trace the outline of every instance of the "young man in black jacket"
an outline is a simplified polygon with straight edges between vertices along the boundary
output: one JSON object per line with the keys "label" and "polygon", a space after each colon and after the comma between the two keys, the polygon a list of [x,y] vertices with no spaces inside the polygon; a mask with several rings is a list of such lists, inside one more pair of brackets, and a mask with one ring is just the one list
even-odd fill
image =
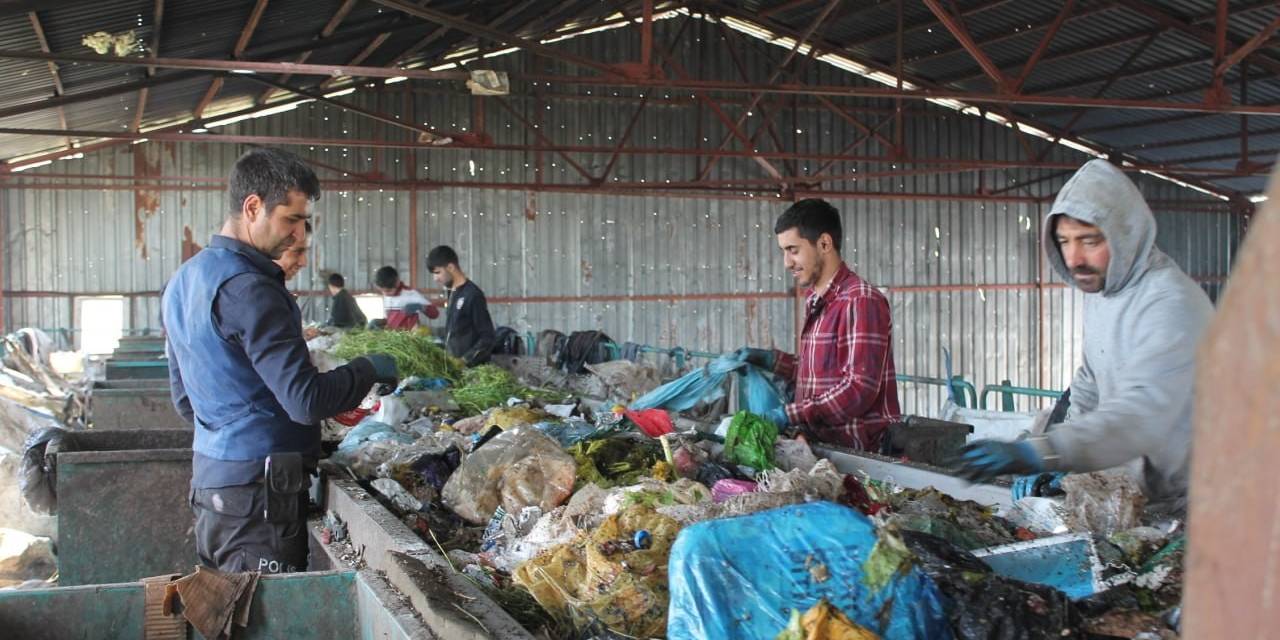
{"label": "young man in black jacket", "polygon": [[328,287],[332,297],[332,303],[329,321],[325,324],[338,328],[361,328],[366,325],[367,319],[350,292],[345,289],[345,279],[340,273],[332,273],[328,279]]}
{"label": "young man in black jacket", "polygon": [[436,283],[447,290],[445,343],[449,353],[464,360],[469,367],[487,362],[495,344],[495,328],[489,313],[484,293],[474,282],[470,281],[460,268],[458,255],[451,247],[442,245],[434,248],[428,254],[427,265]]}

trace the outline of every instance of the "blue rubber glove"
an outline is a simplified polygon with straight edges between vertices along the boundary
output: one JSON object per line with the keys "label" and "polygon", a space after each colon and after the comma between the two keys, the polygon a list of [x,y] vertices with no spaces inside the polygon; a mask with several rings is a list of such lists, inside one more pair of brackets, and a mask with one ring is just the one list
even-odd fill
{"label": "blue rubber glove", "polygon": [[791,423],[787,415],[784,407],[777,407],[767,412],[762,417],[781,429],[785,428]]}
{"label": "blue rubber glove", "polygon": [[1019,475],[1044,472],[1043,463],[1035,449],[1030,443],[1024,441],[1010,442],[991,440],[980,440],[964,446],[959,456],[959,475],[973,482],[984,482],[1001,475]]}
{"label": "blue rubber glove", "polygon": [[379,384],[396,385],[399,381],[397,365],[392,357],[384,354],[374,353],[362,357],[372,365],[375,373],[375,382]]}
{"label": "blue rubber glove", "polygon": [[747,347],[742,347],[733,354],[747,363],[771,372],[776,364],[775,353],[771,350]]}
{"label": "blue rubber glove", "polygon": [[1061,480],[1066,476],[1066,472],[1053,472],[1025,475],[1013,480],[1012,493],[1014,501],[1027,497],[1038,497],[1056,495],[1062,493]]}
{"label": "blue rubber glove", "polygon": [[416,314],[420,313],[425,309],[424,305],[417,303],[410,303],[403,306],[404,311],[409,314]]}

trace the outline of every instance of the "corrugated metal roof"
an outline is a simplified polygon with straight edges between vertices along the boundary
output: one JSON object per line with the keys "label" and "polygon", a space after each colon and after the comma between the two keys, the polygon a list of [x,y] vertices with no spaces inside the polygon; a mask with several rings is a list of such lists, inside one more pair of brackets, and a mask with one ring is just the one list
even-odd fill
{"label": "corrugated metal roof", "polygon": [[[165,0],[158,54],[165,57],[228,59],[255,5],[242,0]],[[37,12],[53,52],[83,54],[91,52],[80,42],[85,35],[100,31],[116,34],[132,31],[144,47],[150,48],[154,34],[154,0],[112,0],[94,3],[72,2],[55,4]],[[391,34],[361,64],[386,66],[439,27],[368,2],[356,2],[333,35],[340,41],[317,50],[307,62],[319,64],[347,64],[382,32]],[[256,53],[303,46],[317,38],[344,0],[271,0],[247,45],[246,58],[261,59]],[[569,6],[558,1],[485,3],[454,0],[433,3],[434,9],[514,30],[560,6],[573,11],[598,9],[598,3],[584,2]],[[0,108],[28,105],[35,108],[54,95],[53,81],[44,62],[0,59],[0,77],[7,88],[0,100]],[[190,114],[210,84],[212,75],[150,88],[142,127],[174,122]],[[137,91],[66,106],[69,127],[93,130],[122,130],[132,124],[137,107]],[[68,63],[58,65],[67,93],[73,95],[146,79],[145,68]],[[34,30],[25,12],[0,16],[0,49],[39,51]],[[215,113],[264,94],[265,85],[229,75],[207,112]],[[57,139],[33,136],[0,136],[6,158],[12,158],[61,147]],[[60,128],[55,111],[50,109],[1,119],[0,126],[19,128]],[[432,59],[467,36],[451,30],[417,55]],[[312,76],[290,80],[296,84],[314,86],[324,79]],[[157,75],[194,74],[162,70]],[[295,60],[296,54],[275,59]]]}
{"label": "corrugated metal roof", "polygon": [[[1027,81],[1026,92],[1081,96],[1098,95],[1103,81],[1143,46],[1124,76],[1101,93],[1102,97],[1199,103],[1212,68],[1212,47],[1201,37],[1166,28],[1148,44],[1145,37],[1160,29],[1152,18],[1123,4],[1081,1],[1060,30],[1046,56]],[[1141,147],[1195,135],[1224,135],[1240,129],[1240,118],[1210,115],[1164,123],[1162,113],[1092,108],[1079,117],[1073,108],[1017,107],[1016,115],[1059,128],[1073,121],[1089,141],[1112,150],[1129,150],[1140,161],[1161,162],[1188,156],[1179,151],[1149,152]],[[958,3],[968,30],[1006,74],[1017,74],[1063,5],[1045,0],[965,0]],[[988,92],[992,85],[968,53],[922,3],[903,3],[904,61],[909,75],[931,85]],[[160,53],[168,57],[227,58],[255,3],[242,0],[166,0]],[[362,64],[387,66],[438,28],[370,2],[357,2],[334,34],[345,41],[317,50],[309,62],[346,65],[382,31],[391,34]],[[54,51],[83,53],[80,38],[92,31],[133,31],[144,43],[152,40],[154,0],[106,0],[94,3],[68,3],[38,12]],[[433,3],[431,8],[505,30],[550,29],[562,23],[591,24],[617,11],[620,5],[589,0],[546,0],[480,3],[450,0]],[[896,56],[897,1],[839,2],[816,34],[825,42],[846,48],[853,59],[891,68]],[[249,53],[303,45],[315,39],[343,0],[271,0],[249,43]],[[0,60],[0,77],[7,85],[0,106],[37,105],[53,93],[44,63]],[[176,122],[191,112],[210,83],[207,77],[155,87],[148,97],[144,125]],[[696,41],[683,43],[679,52],[696,78],[738,79],[738,69],[727,56],[704,56],[708,47],[723,45],[718,27],[695,20]],[[68,106],[68,122],[74,127],[117,130],[133,121],[137,93]],[[727,0],[721,5],[739,9],[748,17],[786,4],[790,7],[758,21],[802,33],[828,4],[822,1],[795,4],[787,0]],[[69,63],[60,67],[69,93],[107,88],[146,77],[144,69]],[[1275,67],[1250,64],[1249,103],[1280,104],[1280,53],[1265,47],[1254,58],[1274,60]],[[1252,1],[1232,6],[1231,40],[1239,44],[1280,15],[1280,3]],[[1143,5],[1212,33],[1215,0],[1151,0]],[[782,54],[781,49],[738,35],[749,81],[764,82]],[[638,58],[638,37],[614,35],[608,38],[568,40],[555,46],[585,55],[602,54],[589,40],[608,40],[606,60]],[[208,110],[210,114],[245,105],[266,91],[261,84],[231,75]],[[35,50],[34,34],[24,13],[0,17],[0,48]],[[857,86],[873,84],[853,74],[814,62],[801,75],[806,81]],[[53,147],[56,138],[0,136],[8,158]],[[415,60],[434,60],[469,37],[452,29],[416,55]],[[1238,142],[1226,138],[1197,145],[1196,155],[1224,155],[1239,147]],[[0,126],[48,126],[47,112],[1,119]],[[491,59],[493,68],[523,68],[524,56]],[[1261,189],[1265,176],[1230,180],[1251,193]],[[891,106],[885,100],[838,100],[848,108]],[[660,44],[682,20],[659,22],[654,32]],[[750,160],[728,159],[718,169],[750,168]],[[297,85],[314,86],[323,79],[312,76],[291,79]],[[1228,86],[1238,92],[1239,67],[1228,74]],[[1273,118],[1254,117],[1249,127],[1266,127]],[[555,71],[576,71],[554,61],[546,66]],[[1253,149],[1271,149],[1272,139],[1263,139]],[[618,93],[636,96],[634,88]],[[591,89],[566,88],[583,94]]]}
{"label": "corrugated metal roof", "polygon": [[[1149,16],[1119,3],[1078,2],[1025,86],[1025,92],[1090,97],[1098,95],[1105,79],[1119,70],[1152,33],[1160,33],[1100,97],[1177,102],[1201,102],[1213,68],[1213,47],[1199,35],[1213,34],[1216,3],[1212,0],[1152,0],[1142,4],[1199,30],[1195,35],[1180,29],[1167,29]],[[970,0],[957,3],[966,28],[984,52],[1007,75],[1017,75],[1063,6],[1046,0]],[[990,92],[992,85],[975,60],[922,3],[903,3],[904,63],[909,75],[944,87]],[[1160,124],[1163,113],[1115,109],[1090,109],[1074,128],[1086,130],[1132,124],[1133,128],[1114,128],[1088,135],[1089,141],[1118,150],[1203,134],[1239,132],[1240,118],[1210,115]],[[853,57],[891,67],[896,59],[897,2],[888,0],[874,4],[842,3],[817,33],[829,43],[846,48]],[[1280,3],[1270,2],[1232,2],[1228,33],[1232,43],[1241,44],[1280,15]],[[1280,75],[1255,63],[1250,65],[1249,104],[1280,104]],[[826,5],[816,0],[770,15],[767,20],[801,33]],[[1013,112],[1055,126],[1064,126],[1077,116],[1073,108],[1017,107]],[[1267,176],[1208,180],[1247,193],[1261,192]],[[1227,154],[1239,149],[1238,141],[1225,140],[1197,147],[1200,152]],[[1280,65],[1280,54],[1274,46],[1264,47],[1253,56]],[[1226,83],[1238,102],[1240,68],[1229,70]],[[1159,162],[1183,155],[1136,151],[1137,158]],[[1279,118],[1252,117],[1249,129],[1262,126]],[[788,0],[770,0],[754,10],[786,6]],[[1256,149],[1274,148],[1269,139],[1250,146]],[[1253,161],[1271,163],[1272,157],[1254,157]]]}

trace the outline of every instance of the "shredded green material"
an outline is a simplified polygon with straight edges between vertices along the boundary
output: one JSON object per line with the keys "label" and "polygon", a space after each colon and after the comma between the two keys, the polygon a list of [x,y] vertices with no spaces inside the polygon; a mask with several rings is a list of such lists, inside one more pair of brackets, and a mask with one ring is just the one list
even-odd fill
{"label": "shredded green material", "polygon": [[870,555],[862,565],[863,573],[862,582],[875,591],[883,589],[897,572],[905,570],[913,557],[901,539],[889,532],[881,532],[880,536]]}
{"label": "shredded green material", "polygon": [[565,398],[565,393],[555,391],[525,387],[509,372],[495,365],[483,365],[462,371],[460,382],[451,394],[462,410],[470,415],[480,414],[491,408],[504,405],[509,398],[514,397],[526,400],[559,401]]}
{"label": "shredded green material", "polygon": [[775,445],[778,435],[777,427],[767,420],[744,410],[735,414],[726,433],[724,454],[725,459],[736,464],[748,466],[760,471],[775,469],[774,459]]}
{"label": "shredded green material", "polygon": [[456,384],[462,375],[463,367],[462,361],[449,355],[445,350],[434,344],[430,338],[403,331],[353,331],[342,337],[334,351],[336,357],[347,360],[374,353],[390,355],[395,361],[401,377],[441,378]]}

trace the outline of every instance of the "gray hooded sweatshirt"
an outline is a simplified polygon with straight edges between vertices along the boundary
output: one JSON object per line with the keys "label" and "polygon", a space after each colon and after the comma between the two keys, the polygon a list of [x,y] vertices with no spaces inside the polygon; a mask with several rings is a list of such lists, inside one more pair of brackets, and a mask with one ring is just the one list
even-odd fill
{"label": "gray hooded sweatshirt", "polygon": [[1115,166],[1100,158],[1084,165],[1063,187],[1044,221],[1044,244],[1050,264],[1063,279],[1075,285],[1055,240],[1053,217],[1061,213],[1101,228],[1111,253],[1103,291],[1084,295],[1083,360],[1071,384],[1071,408],[1066,421],[1032,440],[1052,471],[1090,472],[1123,466],[1140,481],[1152,502],[1183,498],[1188,486],[1195,357],[1198,344],[1214,310],[1205,292],[1154,245],[1157,223],[1137,187]]}

